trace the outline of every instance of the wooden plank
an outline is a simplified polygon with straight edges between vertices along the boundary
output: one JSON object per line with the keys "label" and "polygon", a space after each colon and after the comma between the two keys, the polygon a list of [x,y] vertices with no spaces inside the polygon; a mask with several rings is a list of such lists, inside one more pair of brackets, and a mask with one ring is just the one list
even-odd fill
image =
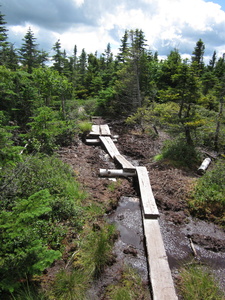
{"label": "wooden plank", "polygon": [[120,155],[120,154],[117,148],[111,138],[106,136],[101,136],[99,137],[101,141],[105,147],[108,152],[108,153],[111,157],[112,158],[114,159],[115,155]]}
{"label": "wooden plank", "polygon": [[138,179],[142,206],[145,219],[146,218],[157,218],[159,215],[158,209],[156,205],[155,200],[150,183],[150,182],[148,174],[146,167],[136,167]]}
{"label": "wooden plank", "polygon": [[104,136],[111,136],[110,130],[108,125],[106,124],[104,125],[100,125],[100,134]]}
{"label": "wooden plank", "polygon": [[144,231],[147,251],[148,257],[149,271],[149,275],[151,283],[152,288],[153,300],[176,300],[178,299],[175,291],[174,284],[168,262],[167,256],[165,250],[158,220],[154,219],[147,219],[143,218]]}
{"label": "wooden plank", "polygon": [[100,136],[100,126],[98,125],[92,125],[92,129],[90,133],[88,134],[90,135],[94,136],[93,135],[95,136],[97,136],[95,135]]}
{"label": "wooden plank", "polygon": [[121,167],[126,171],[128,171],[136,169],[128,160],[121,155],[115,155],[114,160],[115,158],[116,163],[117,161]]}
{"label": "wooden plank", "polygon": [[132,177],[136,175],[136,172],[134,168],[134,171],[129,172],[122,169],[100,169],[100,176],[105,177]]}

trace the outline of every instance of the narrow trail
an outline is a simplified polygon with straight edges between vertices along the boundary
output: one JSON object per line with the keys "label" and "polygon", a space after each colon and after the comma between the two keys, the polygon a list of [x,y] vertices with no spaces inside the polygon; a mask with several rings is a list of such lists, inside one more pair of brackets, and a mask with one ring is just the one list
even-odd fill
{"label": "narrow trail", "polygon": [[87,138],[89,142],[93,139],[98,145],[100,140],[103,148],[107,151],[110,156],[120,168],[119,172],[116,170],[100,170],[100,175],[107,177],[129,177],[134,177],[138,182],[143,223],[142,223],[145,240],[146,254],[148,263],[149,275],[149,282],[151,282],[151,286],[152,296],[154,300],[176,300],[177,298],[176,293],[163,242],[158,220],[159,214],[155,201],[154,195],[153,195],[148,173],[146,167],[140,166],[134,167],[125,157],[121,155],[113,141],[110,130],[107,124],[103,125],[93,125],[92,130]]}
{"label": "narrow trail", "polygon": [[[159,222],[169,263],[175,283],[179,278],[179,268],[194,259],[193,252],[190,243],[190,237],[194,244],[197,254],[197,259],[211,268],[225,293],[225,232],[213,224],[194,219],[189,215],[185,198],[188,193],[192,180],[196,178],[196,174],[188,172],[157,163],[153,163],[152,157],[160,152],[163,134],[157,140],[145,135],[140,135],[135,132],[127,133],[123,124],[114,122],[111,129],[114,134],[119,134],[117,149],[135,166],[146,166],[149,173],[153,192],[160,214]],[[91,194],[93,201],[106,201],[112,198],[112,202],[105,217],[111,222],[115,223],[120,233],[120,238],[115,242],[114,251],[117,257],[113,265],[108,268],[101,279],[92,286],[91,293],[94,299],[104,299],[104,290],[106,286],[119,280],[121,270],[124,264],[129,264],[136,268],[145,283],[148,284],[147,271],[147,262],[145,256],[145,248],[143,244],[143,233],[141,227],[141,217],[138,199],[132,181],[128,179],[121,179],[120,189],[111,192],[107,187],[110,180],[99,177],[99,168],[111,169],[115,168],[115,164],[100,146],[90,146],[79,141],[76,145],[69,148],[62,148],[60,154],[62,160],[70,164],[77,174],[79,180]]]}

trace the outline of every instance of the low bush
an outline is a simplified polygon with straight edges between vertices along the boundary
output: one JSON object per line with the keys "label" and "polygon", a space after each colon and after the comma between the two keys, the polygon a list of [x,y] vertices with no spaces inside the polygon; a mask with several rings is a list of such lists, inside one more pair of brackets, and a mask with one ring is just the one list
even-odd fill
{"label": "low bush", "polygon": [[203,177],[199,178],[195,186],[192,197],[189,202],[192,211],[196,216],[206,218],[221,224],[225,225],[225,180],[224,182],[225,174],[225,160],[221,160],[216,163],[213,169],[206,172]]}
{"label": "low bush", "polygon": [[90,122],[82,122],[78,124],[78,126],[82,134],[86,134],[91,131],[92,125]]}
{"label": "low bush", "polygon": [[181,139],[177,139],[173,140],[170,140],[166,141],[162,149],[161,154],[157,155],[155,158],[156,160],[160,160],[164,159],[167,160],[177,167],[184,167],[193,168],[197,166],[200,162],[200,155],[194,146],[190,145],[187,144],[185,140]]}

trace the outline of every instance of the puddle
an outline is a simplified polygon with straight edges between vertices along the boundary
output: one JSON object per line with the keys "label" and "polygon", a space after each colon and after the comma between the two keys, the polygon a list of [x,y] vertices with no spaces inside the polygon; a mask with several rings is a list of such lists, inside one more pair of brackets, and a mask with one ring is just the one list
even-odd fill
{"label": "puddle", "polygon": [[110,223],[115,223],[116,227],[119,232],[119,237],[114,246],[114,251],[117,256],[117,259],[121,260],[126,265],[130,265],[137,270],[143,280],[148,281],[148,272],[147,263],[144,244],[143,240],[144,240],[142,225],[142,218],[140,206],[139,198],[131,197],[121,197],[119,204],[116,210],[108,217]]}

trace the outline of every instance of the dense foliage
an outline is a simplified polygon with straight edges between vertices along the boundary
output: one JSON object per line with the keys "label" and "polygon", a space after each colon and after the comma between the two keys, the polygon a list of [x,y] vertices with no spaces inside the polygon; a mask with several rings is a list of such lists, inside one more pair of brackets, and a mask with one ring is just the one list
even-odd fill
{"label": "dense foliage", "polygon": [[199,179],[195,187],[193,194],[193,198],[190,202],[190,205],[193,212],[199,216],[213,221],[223,225],[225,225],[225,184],[224,180],[225,176],[225,163],[223,159],[217,162],[214,168],[206,173],[203,177]]}
{"label": "dense foliage", "polygon": [[61,242],[67,232],[69,227],[73,227],[75,231],[79,231],[81,224],[81,215],[82,211],[80,205],[81,201],[85,196],[74,179],[72,171],[58,159],[53,157],[37,157],[27,156],[25,161],[20,161],[13,166],[2,169],[1,175],[1,202],[0,225],[1,253],[0,274],[1,278],[0,289],[13,291],[24,279],[28,279],[32,276],[41,272],[57,259],[61,257]]}
{"label": "dense foliage", "polygon": [[[141,127],[142,131],[156,137],[161,129],[167,131],[175,140],[166,143],[160,156],[174,162],[178,166],[195,167],[199,160],[198,148],[224,154],[225,140],[224,98],[225,94],[225,54],[218,58],[215,51],[207,66],[204,62],[205,43],[199,38],[193,51],[191,60],[183,59],[177,49],[170,52],[165,60],[160,60],[158,53],[149,51],[143,30],[126,30],[122,38],[118,55],[114,57],[109,43],[104,53],[87,53],[83,48],[79,55],[75,44],[73,55],[68,56],[62,48],[59,39],[53,46],[54,53],[51,58],[47,52],[39,50],[34,34],[30,27],[25,36],[20,49],[16,49],[8,40],[6,24],[4,17],[0,12],[0,181],[1,196],[0,237],[2,247],[0,251],[0,293],[13,292],[22,282],[31,280],[34,275],[40,274],[56,260],[62,256],[62,241],[71,226],[76,234],[82,228],[84,208],[81,203],[85,195],[76,181],[73,172],[53,155],[56,149],[61,146],[70,145],[78,134],[85,134],[90,128],[88,116],[96,114],[118,118],[125,118],[128,124]],[[68,293],[78,293],[78,298],[82,299],[86,285],[76,289],[87,274],[82,272],[85,267],[94,279],[101,273],[110,258],[111,240],[112,232],[108,229],[97,233],[89,232],[81,247],[82,254],[79,258],[80,268],[70,273],[66,272],[59,274],[61,287],[54,287],[53,295],[63,299],[62,290],[64,286]],[[224,210],[224,184],[221,180],[224,172],[224,162],[202,178],[196,188],[194,208],[203,215],[215,215]],[[87,248],[92,248],[88,253]]]}

